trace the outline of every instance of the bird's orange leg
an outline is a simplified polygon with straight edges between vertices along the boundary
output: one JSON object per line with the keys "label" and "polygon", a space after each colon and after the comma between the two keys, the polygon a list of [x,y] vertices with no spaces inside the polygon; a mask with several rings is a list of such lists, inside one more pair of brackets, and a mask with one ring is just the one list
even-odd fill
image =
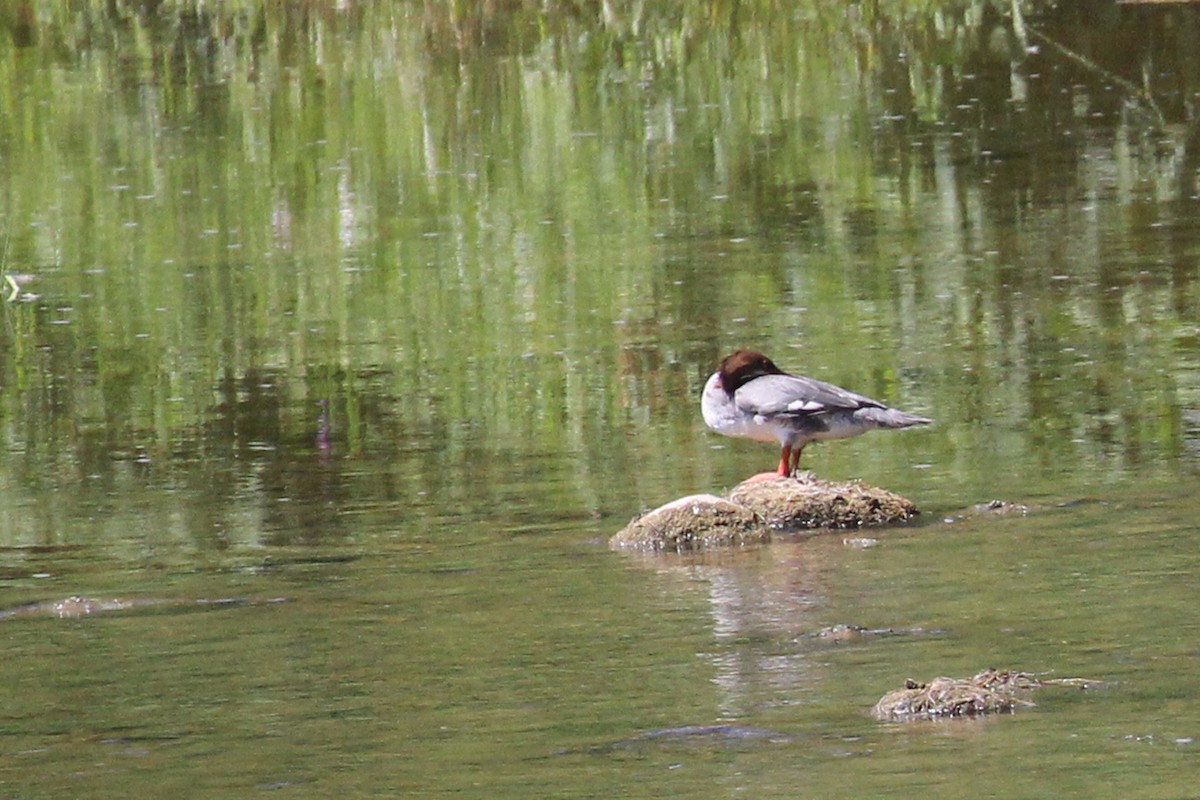
{"label": "bird's orange leg", "polygon": [[791,466],[792,450],[791,446],[786,444],[782,446],[780,461],[777,472],[780,477],[788,477],[791,473]]}
{"label": "bird's orange leg", "polygon": [[802,446],[792,451],[789,469],[789,474],[793,476],[798,472],[801,454],[804,448]]}

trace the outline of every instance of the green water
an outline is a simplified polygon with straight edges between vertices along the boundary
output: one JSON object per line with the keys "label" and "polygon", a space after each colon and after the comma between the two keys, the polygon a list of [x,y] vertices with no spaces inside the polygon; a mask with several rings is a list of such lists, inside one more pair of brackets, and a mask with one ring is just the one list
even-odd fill
{"label": "green water", "polygon": [[[496,4],[17,1],[0,8],[0,264],[7,275],[0,307],[0,609],[75,596],[180,600],[76,619],[1,618],[0,796],[23,797],[237,796],[706,797],[1187,797],[1195,794],[1200,713],[1195,487],[1200,465],[1200,234],[1194,126],[1199,20],[1193,8],[1039,4],[931,3]],[[777,461],[772,447],[714,436],[699,419],[698,392],[722,354],[749,345],[783,365],[935,418],[933,427],[809,447],[804,464],[826,478],[859,478],[906,494],[924,511],[917,525],[876,533],[834,533],[700,558],[614,554],[604,542],[634,514],[690,492],[721,490]],[[865,712],[906,678],[963,677],[992,666],[1102,681],[1097,690],[1042,689],[1035,708],[984,720],[882,725]],[[778,731],[776,740],[636,739],[656,729],[720,723]],[[837,623],[918,631],[835,644],[810,634]],[[1027,514],[972,514],[969,507],[997,498],[1028,506]]]}

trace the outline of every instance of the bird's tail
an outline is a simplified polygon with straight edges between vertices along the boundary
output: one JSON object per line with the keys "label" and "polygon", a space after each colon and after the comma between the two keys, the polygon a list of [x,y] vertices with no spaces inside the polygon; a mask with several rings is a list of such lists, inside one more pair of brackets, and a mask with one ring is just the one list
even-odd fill
{"label": "bird's tail", "polygon": [[882,428],[902,428],[922,424],[930,424],[933,420],[892,408],[884,408],[868,407],[854,411],[854,416],[861,421]]}

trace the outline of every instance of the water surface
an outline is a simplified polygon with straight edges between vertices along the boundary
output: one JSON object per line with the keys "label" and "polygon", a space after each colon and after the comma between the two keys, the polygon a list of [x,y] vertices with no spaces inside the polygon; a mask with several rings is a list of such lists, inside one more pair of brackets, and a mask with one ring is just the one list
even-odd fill
{"label": "water surface", "polygon": [[[46,0],[0,10],[0,219],[5,297],[0,312],[0,607],[80,596],[181,600],[69,620],[31,614],[0,620],[8,647],[0,784],[13,796],[247,795],[688,796],[962,796],[1043,796],[1183,797],[1193,792],[1198,734],[1195,488],[1200,456],[1200,303],[1194,122],[1197,18],[1191,8],[1075,4],[1069,9],[946,3],[936,10],[736,4],[549,9],[524,3],[443,8],[437,4],[93,4]],[[604,540],[636,513],[692,491],[719,491],[776,462],[771,447],[716,437],[699,420],[698,392],[721,355],[743,345],[767,351],[780,364],[937,419],[934,427],[810,447],[804,464],[825,478],[859,478],[909,495],[924,511],[917,525],[878,533],[825,533],[734,553],[657,557],[611,553]],[[1036,708],[987,720],[881,725],[865,710],[907,678],[964,677],[991,666],[1103,681],[1099,691],[1043,690]],[[775,739],[636,737],[658,729],[728,724],[778,731]],[[838,623],[908,631],[836,644],[811,634]],[[971,514],[992,498],[1028,506],[1026,514]]]}

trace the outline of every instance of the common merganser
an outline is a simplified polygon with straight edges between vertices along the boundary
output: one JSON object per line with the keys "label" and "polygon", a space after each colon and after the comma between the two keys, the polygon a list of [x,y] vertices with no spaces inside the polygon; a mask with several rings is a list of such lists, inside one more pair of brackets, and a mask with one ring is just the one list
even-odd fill
{"label": "common merganser", "polygon": [[739,349],[724,358],[704,387],[701,403],[703,417],[708,427],[720,434],[763,442],[779,441],[782,449],[777,474],[784,477],[795,475],[803,448],[811,441],[854,437],[874,428],[900,428],[929,423],[933,420],[888,407],[879,402],[829,383],[784,372],[762,353]]}

